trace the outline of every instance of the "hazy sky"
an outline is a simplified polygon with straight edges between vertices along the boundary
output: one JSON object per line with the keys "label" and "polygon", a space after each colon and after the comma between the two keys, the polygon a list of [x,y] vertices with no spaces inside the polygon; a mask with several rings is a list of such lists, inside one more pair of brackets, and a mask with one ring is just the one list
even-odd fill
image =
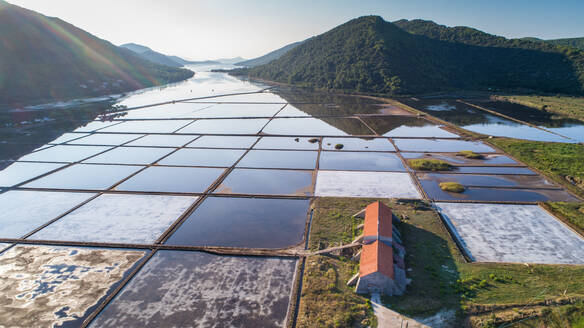
{"label": "hazy sky", "polygon": [[352,18],[364,15],[375,14],[390,20],[420,18],[451,26],[460,25],[471,26],[487,32],[508,37],[520,37],[531,36],[546,38],[584,37],[584,0],[366,0],[184,0],[8,0],[8,2],[51,16],[56,16],[97,36],[118,45],[129,42],[143,44],[163,53],[176,55],[195,60],[241,56],[247,58],[257,57],[285,45],[326,31]]}

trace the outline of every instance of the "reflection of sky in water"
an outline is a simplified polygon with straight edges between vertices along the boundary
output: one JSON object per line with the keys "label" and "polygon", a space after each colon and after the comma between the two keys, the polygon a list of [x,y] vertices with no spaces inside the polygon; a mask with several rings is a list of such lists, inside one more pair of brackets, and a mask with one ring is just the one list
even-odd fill
{"label": "reflection of sky in water", "polygon": [[0,213],[0,237],[5,238],[19,238],[54,219],[95,195],[91,193],[51,192],[13,190],[0,195],[0,207],[2,210]]}
{"label": "reflection of sky in water", "polygon": [[223,67],[216,67],[197,65],[190,65],[185,68],[195,71],[195,76],[185,81],[165,86],[156,87],[134,93],[118,102],[118,105],[123,105],[131,107],[175,100],[193,98],[232,93],[259,91],[263,88],[249,82],[242,81],[234,77],[221,73],[214,73],[209,71],[210,69]]}
{"label": "reflection of sky in water", "polygon": [[[558,135],[526,125],[503,118],[452,100],[437,100],[425,99],[418,101],[404,101],[409,105],[437,116],[442,119],[458,125],[470,131],[487,135],[508,137],[528,140],[554,142],[562,142],[566,143],[577,142],[584,142],[584,125],[577,122],[565,120],[546,120],[551,124],[547,124],[542,125],[530,118],[528,112],[535,111],[534,115],[538,116],[541,121],[546,114],[533,109],[526,109],[526,112],[520,108],[515,111],[504,112],[505,114],[513,116],[518,119],[535,124],[549,131],[557,133]],[[561,124],[561,127],[547,127],[552,124]],[[492,103],[487,104],[493,106],[499,103],[490,102]],[[514,106],[509,104],[499,104],[503,106]],[[493,110],[496,108],[488,107]]]}
{"label": "reflection of sky in water", "polygon": [[483,134],[497,136],[504,136],[514,138],[524,139],[537,141],[560,142],[571,142],[570,140],[557,135],[540,130],[536,128],[508,121],[504,123],[502,119],[494,123],[488,124],[481,124],[463,125],[462,127],[471,131]]}
{"label": "reflection of sky in water", "polygon": [[154,243],[156,239],[196,201],[196,197],[173,196],[105,194],[93,200],[57,221],[44,228],[30,237],[30,239],[79,241],[94,242],[138,243],[145,244]]}

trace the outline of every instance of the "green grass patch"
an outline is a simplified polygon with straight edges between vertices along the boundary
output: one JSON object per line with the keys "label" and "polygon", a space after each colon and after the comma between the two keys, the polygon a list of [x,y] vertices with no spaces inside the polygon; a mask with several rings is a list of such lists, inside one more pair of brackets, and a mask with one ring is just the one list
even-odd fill
{"label": "green grass patch", "polygon": [[444,191],[457,193],[461,193],[464,192],[465,188],[464,186],[459,183],[455,182],[441,182],[439,185],[440,188]]}
{"label": "green grass patch", "polygon": [[494,138],[489,141],[527,164],[539,170],[553,179],[567,186],[575,192],[584,195],[584,145],[578,144],[551,143],[502,138]]}
{"label": "green grass patch", "polygon": [[411,168],[422,171],[446,171],[453,170],[454,166],[445,161],[436,159],[410,159],[407,161]]}
{"label": "green grass patch", "polygon": [[484,156],[481,154],[479,154],[469,150],[465,150],[457,153],[457,156],[462,156],[466,158],[473,159],[484,159]]}
{"label": "green grass patch", "polygon": [[535,96],[523,95],[521,96],[514,95],[510,96],[495,96],[496,99],[509,101],[533,108],[568,117],[584,121],[584,97],[556,96]]}
{"label": "green grass patch", "polygon": [[582,232],[584,232],[584,203],[578,203],[556,202],[548,202],[544,204],[554,213],[567,220]]}

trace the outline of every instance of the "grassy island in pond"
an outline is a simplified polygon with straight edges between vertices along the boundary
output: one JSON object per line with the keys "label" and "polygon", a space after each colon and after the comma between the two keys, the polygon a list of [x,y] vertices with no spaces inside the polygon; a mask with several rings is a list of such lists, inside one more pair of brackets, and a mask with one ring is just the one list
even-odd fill
{"label": "grassy island in pond", "polygon": [[476,153],[472,151],[466,150],[464,150],[457,153],[457,156],[461,156],[470,159],[484,159],[484,156],[481,154]]}
{"label": "grassy island in pond", "polygon": [[454,169],[454,166],[445,161],[436,159],[411,159],[407,161],[411,168],[421,171],[449,171]]}
{"label": "grassy island in pond", "polygon": [[441,182],[439,185],[440,188],[445,191],[449,192],[460,193],[464,192],[465,188],[464,186],[459,183],[455,182]]}

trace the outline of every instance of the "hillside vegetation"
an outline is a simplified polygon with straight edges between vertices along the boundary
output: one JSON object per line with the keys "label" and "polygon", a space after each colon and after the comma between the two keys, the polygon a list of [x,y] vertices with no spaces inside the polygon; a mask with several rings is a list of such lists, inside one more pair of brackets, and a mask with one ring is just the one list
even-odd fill
{"label": "hillside vegetation", "polygon": [[280,58],[262,66],[235,71],[234,74],[247,74],[253,77],[322,89],[331,89],[380,94],[419,93],[462,89],[487,90],[529,90],[543,92],[574,94],[584,94],[584,52],[573,48],[558,47],[550,44],[525,40],[510,40],[465,27],[452,28],[421,20],[388,22],[377,16],[367,16],[352,20],[325,33],[310,39],[289,51]]}
{"label": "hillside vegetation", "polygon": [[0,105],[10,106],[94,96],[128,91],[183,80],[195,74],[188,70],[158,65],[140,58],[130,50],[117,47],[57,18],[49,17],[0,1]]}
{"label": "hillside vegetation", "polygon": [[556,45],[564,46],[568,46],[580,49],[580,50],[584,50],[584,37],[580,37],[582,38],[569,38],[559,39],[549,40],[545,40],[545,42],[550,43]]}

